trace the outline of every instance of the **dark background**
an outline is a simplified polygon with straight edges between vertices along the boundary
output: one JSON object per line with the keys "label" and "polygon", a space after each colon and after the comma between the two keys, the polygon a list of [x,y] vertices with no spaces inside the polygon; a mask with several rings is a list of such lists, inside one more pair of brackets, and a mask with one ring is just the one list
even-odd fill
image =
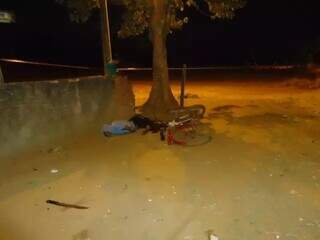
{"label": "dark background", "polygon": [[[305,0],[249,0],[247,6],[238,12],[235,19],[226,21],[213,21],[194,11],[191,16],[190,22],[183,30],[174,32],[168,39],[168,57],[170,66],[180,66],[184,63],[194,66],[201,66],[265,64],[297,64],[306,62],[311,49],[320,45],[320,8],[317,1]],[[100,68],[102,65],[99,11],[94,12],[87,24],[77,24],[69,21],[67,9],[51,0],[31,0],[27,1],[15,0],[0,0],[0,9],[13,11],[16,16],[16,24],[0,24],[0,58],[12,58],[53,63],[88,66]],[[151,66],[151,47],[146,34],[137,38],[123,40],[118,38],[116,34],[120,24],[122,11],[120,7],[110,6],[110,14],[112,29],[112,40],[114,56],[120,60],[120,66]]]}

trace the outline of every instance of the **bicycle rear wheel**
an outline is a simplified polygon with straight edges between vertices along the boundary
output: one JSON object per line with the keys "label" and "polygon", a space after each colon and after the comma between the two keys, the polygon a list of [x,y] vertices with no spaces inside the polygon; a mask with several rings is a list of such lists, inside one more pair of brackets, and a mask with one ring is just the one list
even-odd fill
{"label": "bicycle rear wheel", "polygon": [[174,143],[183,146],[191,146],[189,147],[195,146],[199,146],[204,145],[208,143],[212,140],[212,132],[208,126],[202,124],[197,126],[192,129],[187,128],[179,128],[175,129],[174,134]]}

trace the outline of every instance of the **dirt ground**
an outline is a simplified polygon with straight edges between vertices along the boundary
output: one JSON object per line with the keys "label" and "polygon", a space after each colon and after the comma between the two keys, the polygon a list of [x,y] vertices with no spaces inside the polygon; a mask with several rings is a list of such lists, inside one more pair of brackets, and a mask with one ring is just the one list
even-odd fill
{"label": "dirt ground", "polygon": [[[212,141],[206,145],[195,147],[169,146],[160,141],[159,135],[136,133],[122,137],[106,138],[97,132],[72,141],[36,149],[0,162],[0,239],[20,240],[107,240],[208,240],[208,231],[212,231],[221,240],[272,240],[276,239],[297,240],[315,240],[320,239],[320,95],[320,90],[303,90],[285,87],[277,81],[226,81],[220,82],[188,82],[186,91],[190,97],[186,99],[186,105],[205,103],[207,110],[205,121],[212,125]],[[145,82],[134,82],[137,106],[146,100],[150,86]],[[47,199],[88,206],[88,210],[70,209],[46,204]],[[178,96],[178,84],[173,84],[174,93]],[[52,173],[53,168],[59,171]]]}

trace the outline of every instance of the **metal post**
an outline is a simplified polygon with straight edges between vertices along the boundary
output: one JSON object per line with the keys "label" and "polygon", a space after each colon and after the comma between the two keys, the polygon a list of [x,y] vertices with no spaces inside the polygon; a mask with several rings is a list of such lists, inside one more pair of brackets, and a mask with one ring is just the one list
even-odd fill
{"label": "metal post", "polygon": [[4,77],[2,72],[1,65],[0,66],[0,89],[4,88]]}
{"label": "metal post", "polygon": [[103,55],[104,71],[104,75],[107,75],[107,64],[111,62],[112,62],[112,50],[111,43],[110,30],[109,17],[108,8],[108,4],[107,0],[100,0],[101,20],[101,28]]}
{"label": "metal post", "polygon": [[184,107],[185,90],[185,84],[187,76],[187,65],[185,64],[183,64],[182,75],[181,86],[180,101],[180,107]]}

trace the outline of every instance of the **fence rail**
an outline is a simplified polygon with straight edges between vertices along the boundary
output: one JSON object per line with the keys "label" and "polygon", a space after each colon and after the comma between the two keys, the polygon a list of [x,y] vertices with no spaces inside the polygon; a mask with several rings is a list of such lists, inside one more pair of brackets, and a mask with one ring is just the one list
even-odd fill
{"label": "fence rail", "polygon": [[[212,66],[208,67],[188,66],[186,68],[188,70],[242,70],[246,69],[259,70],[288,70],[294,68],[298,66],[292,65],[275,65],[277,66],[271,65],[252,65],[248,66]],[[0,59],[3,62],[14,63],[34,65],[53,67],[57,67],[73,69],[86,70],[94,70],[99,68],[97,68],[84,66],[80,66],[60,64],[49,63],[32,61],[28,61],[16,59]],[[117,69],[120,71],[152,71],[152,67],[121,67]],[[183,70],[184,68],[182,67],[169,67],[169,70]]]}

